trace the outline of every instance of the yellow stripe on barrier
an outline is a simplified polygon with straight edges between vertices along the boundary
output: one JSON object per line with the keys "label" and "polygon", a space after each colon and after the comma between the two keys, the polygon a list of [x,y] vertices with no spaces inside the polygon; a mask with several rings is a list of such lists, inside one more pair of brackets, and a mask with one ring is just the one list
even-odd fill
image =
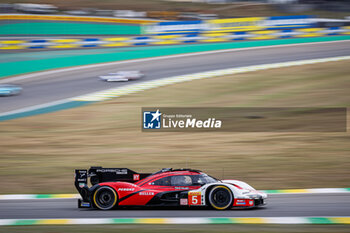
{"label": "yellow stripe on barrier", "polygon": [[81,46],[77,44],[63,44],[61,45],[54,45],[46,46],[49,48],[77,48]]}
{"label": "yellow stripe on barrier", "polygon": [[12,44],[17,44],[26,43],[26,41],[20,40],[7,40],[3,41],[0,41],[0,44],[7,44],[5,45]]}
{"label": "yellow stripe on barrier", "polygon": [[326,34],[326,33],[320,31],[322,31],[325,29],[321,28],[306,28],[304,29],[299,29],[295,31],[300,32],[304,33],[302,34],[294,36],[296,37],[313,37],[322,36]]}
{"label": "yellow stripe on barrier", "polygon": [[166,219],[158,218],[152,218],[148,219],[136,219],[136,222],[142,224],[165,224],[167,223]]}
{"label": "yellow stripe on barrier", "polygon": [[0,46],[0,49],[25,49],[26,47],[27,46],[18,45],[14,45],[12,46]]}
{"label": "yellow stripe on barrier", "polygon": [[58,43],[69,43],[78,42],[82,40],[80,39],[53,39],[55,40],[51,40],[51,42]]}
{"label": "yellow stripe on barrier", "polygon": [[121,42],[119,43],[110,43],[102,44],[99,46],[108,47],[112,47],[125,46],[129,46],[132,44],[130,43],[125,42]]}
{"label": "yellow stripe on barrier", "polygon": [[342,29],[349,30],[349,31],[342,32],[342,34],[350,34],[350,26],[344,26],[346,27],[342,27]]}
{"label": "yellow stripe on barrier", "polygon": [[322,36],[325,34],[323,33],[306,33],[308,34],[304,34],[296,35],[296,37],[317,37]]}
{"label": "yellow stripe on barrier", "polygon": [[280,37],[277,35],[270,35],[279,31],[276,30],[263,30],[259,31],[254,31],[249,33],[253,35],[253,36],[249,38],[251,39],[258,40],[270,39],[274,39]]}
{"label": "yellow stripe on barrier", "polygon": [[125,46],[129,46],[132,44],[129,42],[125,42],[132,39],[133,38],[128,37],[115,37],[113,38],[105,38],[101,40],[103,41],[110,42],[112,43],[105,43],[100,45],[100,46],[107,47],[114,47]]}
{"label": "yellow stripe on barrier", "polygon": [[201,35],[201,36],[210,37],[219,37],[229,35],[229,33],[204,33],[202,34]]}
{"label": "yellow stripe on barrier", "polygon": [[69,219],[41,219],[43,220],[38,220],[37,224],[42,225],[54,225],[58,224],[56,225],[68,224],[70,222]]}
{"label": "yellow stripe on barrier", "polygon": [[324,28],[305,28],[303,29],[299,29],[296,31],[305,32],[318,32],[324,30]]}
{"label": "yellow stripe on barrier", "polygon": [[228,38],[210,38],[206,39],[201,39],[197,41],[204,42],[223,42],[230,41],[230,39]]}
{"label": "yellow stripe on barrier", "polygon": [[263,36],[258,36],[250,37],[250,39],[259,40],[274,39],[280,36],[274,35],[265,35]]}
{"label": "yellow stripe on barrier", "polygon": [[181,35],[161,35],[157,36],[152,36],[152,38],[157,39],[170,39],[179,38],[183,36]]}
{"label": "yellow stripe on barrier", "polygon": [[10,50],[15,49],[24,49],[28,46],[20,45],[27,42],[26,41],[20,40],[8,40],[6,41],[0,41],[0,49],[6,49]]}
{"label": "yellow stripe on barrier", "polygon": [[113,42],[118,41],[125,41],[133,39],[130,37],[113,37],[111,38],[103,38],[102,41],[109,41]]}
{"label": "yellow stripe on barrier", "polygon": [[175,44],[180,43],[180,41],[174,40],[165,40],[161,41],[152,42],[149,44],[160,45],[171,44]]}
{"label": "yellow stripe on barrier", "polygon": [[51,42],[55,43],[59,43],[56,45],[52,45],[46,46],[49,48],[77,48],[81,46],[78,44],[74,44],[75,42],[79,42],[82,40],[80,39],[53,39],[55,40],[51,40]]}
{"label": "yellow stripe on barrier", "polygon": [[259,31],[253,31],[248,33],[253,34],[259,34],[257,35],[265,34],[263,35],[268,34],[279,32],[276,30],[263,30]]}
{"label": "yellow stripe on barrier", "polygon": [[261,218],[231,218],[233,222],[237,223],[246,224],[263,224],[268,222],[265,219]]}

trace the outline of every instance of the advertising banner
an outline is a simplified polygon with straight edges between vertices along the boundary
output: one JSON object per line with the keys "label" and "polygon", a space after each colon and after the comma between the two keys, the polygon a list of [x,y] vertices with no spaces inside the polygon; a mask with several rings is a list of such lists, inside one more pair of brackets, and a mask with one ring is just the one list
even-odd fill
{"label": "advertising banner", "polygon": [[259,30],[264,28],[263,24],[262,22],[266,19],[263,17],[251,17],[247,18],[240,18],[220,19],[208,20],[204,22],[207,24],[207,30],[213,32],[227,32],[244,31]]}
{"label": "advertising banner", "polygon": [[143,27],[143,34],[156,34],[160,35],[165,34],[186,34],[193,33],[191,34],[200,33],[211,33],[234,32],[242,32],[264,30],[292,29],[297,28],[307,28],[316,26],[313,16],[275,16],[271,17],[254,17],[240,18],[218,19],[207,20],[191,21],[183,21],[161,22],[149,24],[145,24]]}
{"label": "advertising banner", "polygon": [[206,25],[201,21],[173,21],[169,22],[161,22],[149,24],[144,24],[142,28],[144,29],[142,30],[144,34],[177,34],[194,33],[198,33],[206,30]]}
{"label": "advertising banner", "polygon": [[284,29],[303,28],[307,28],[316,26],[315,20],[314,20],[313,16],[301,15],[299,16],[277,16],[269,17],[263,21],[263,24],[264,28],[269,29]]}
{"label": "advertising banner", "polygon": [[182,34],[189,33],[212,32],[224,32],[245,31],[258,30],[263,28],[262,21],[266,18],[260,17],[250,17],[248,18],[241,18],[219,19],[209,20],[201,21],[203,20],[193,21],[182,21],[162,22],[150,24],[144,24],[143,29],[143,34]]}

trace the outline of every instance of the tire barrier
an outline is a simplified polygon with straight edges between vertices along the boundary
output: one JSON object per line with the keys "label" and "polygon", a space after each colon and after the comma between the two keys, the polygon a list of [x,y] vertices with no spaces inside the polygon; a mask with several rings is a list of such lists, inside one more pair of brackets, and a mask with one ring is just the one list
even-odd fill
{"label": "tire barrier", "polygon": [[160,35],[144,36],[122,37],[98,38],[72,39],[46,39],[24,40],[4,40],[0,41],[0,49],[4,50],[23,49],[55,49],[78,48],[103,47],[123,47],[134,46],[157,45],[164,45],[196,43],[225,42],[252,40],[285,39],[283,38],[300,38],[317,37],[339,35],[350,35],[350,26],[343,27],[317,28],[290,29],[284,30],[263,30],[244,32],[216,33],[203,33],[184,35]]}

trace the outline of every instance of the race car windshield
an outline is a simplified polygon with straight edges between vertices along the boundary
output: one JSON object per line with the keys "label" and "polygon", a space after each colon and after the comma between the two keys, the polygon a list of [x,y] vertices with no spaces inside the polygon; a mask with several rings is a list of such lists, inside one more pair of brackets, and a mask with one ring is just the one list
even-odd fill
{"label": "race car windshield", "polygon": [[198,175],[194,175],[193,178],[193,183],[206,184],[218,182],[218,180],[206,174],[202,174]]}

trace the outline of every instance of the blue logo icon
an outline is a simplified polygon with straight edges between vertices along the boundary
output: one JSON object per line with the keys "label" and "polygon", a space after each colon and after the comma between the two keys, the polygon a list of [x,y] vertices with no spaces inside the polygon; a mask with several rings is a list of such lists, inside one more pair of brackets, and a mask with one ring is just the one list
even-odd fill
{"label": "blue logo icon", "polygon": [[159,108],[157,111],[144,111],[143,114],[143,128],[146,129],[160,129],[161,127],[161,114],[163,114],[159,112]]}

